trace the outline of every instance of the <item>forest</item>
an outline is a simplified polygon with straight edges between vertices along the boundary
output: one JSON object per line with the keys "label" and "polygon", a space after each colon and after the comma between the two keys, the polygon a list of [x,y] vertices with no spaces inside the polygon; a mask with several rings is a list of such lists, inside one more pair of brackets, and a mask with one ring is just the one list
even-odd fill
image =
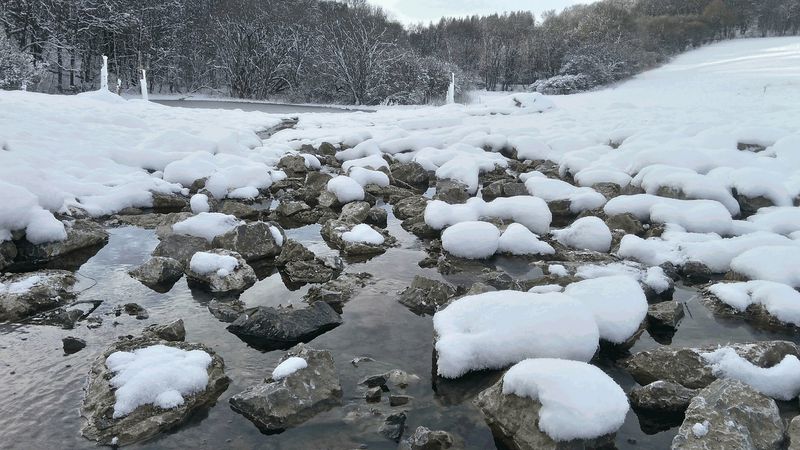
{"label": "forest", "polygon": [[527,11],[458,18],[443,18],[436,23],[405,26],[365,0],[332,1],[304,0],[6,0],[0,3],[0,88],[33,90],[54,93],[75,93],[98,88],[102,55],[108,56],[113,88],[136,92],[142,68],[147,71],[150,92],[166,94],[200,93],[251,99],[278,99],[297,102],[354,104],[358,105],[435,103],[443,101],[452,72],[456,74],[458,94],[477,88],[492,90],[529,89],[551,94],[578,92],[621,80],[666,61],[670,56],[713,41],[746,36],[772,36],[795,35],[800,31],[800,0],[608,0],[547,12],[538,17]]}

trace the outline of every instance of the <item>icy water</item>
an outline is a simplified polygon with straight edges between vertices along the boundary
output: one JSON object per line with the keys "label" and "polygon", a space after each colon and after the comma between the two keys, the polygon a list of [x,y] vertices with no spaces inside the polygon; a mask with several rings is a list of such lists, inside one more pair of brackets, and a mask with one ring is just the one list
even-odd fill
{"label": "icy water", "polygon": [[311,113],[317,112],[326,113],[350,113],[363,110],[356,110],[324,106],[301,105],[266,103],[238,102],[207,100],[154,100],[154,102],[168,106],[192,108],[223,109],[240,109],[244,111],[258,111],[267,113],[284,114]]}
{"label": "icy water", "polygon": [[[136,334],[146,325],[181,318],[185,321],[188,341],[206,343],[224,358],[231,385],[213,408],[197,413],[188,423],[134,448],[394,449],[397,445],[378,434],[379,420],[349,421],[347,414],[366,405],[356,383],[366,375],[397,368],[416,374],[422,379],[407,390],[414,400],[403,408],[407,410],[407,430],[421,425],[454,433],[470,449],[495,448],[495,442],[470,398],[497,378],[497,373],[472,374],[459,381],[441,382],[432,377],[432,318],[416,316],[397,302],[397,294],[418,274],[441,279],[435,269],[422,269],[416,264],[425,257],[422,242],[402,229],[390,213],[390,231],[402,245],[366,262],[350,264],[346,271],[372,273],[376,280],[344,306],[343,325],[312,340],[310,346],[332,351],[341,380],[344,406],[318,415],[300,427],[273,435],[261,434],[253,424],[229,408],[228,398],[270,375],[283,351],[260,352],[241,341],[206,309],[211,295],[189,289],[183,278],[166,294],[155,293],[128,276],[126,271],[144,262],[158,242],[153,232],[133,227],[111,228],[109,244],[80,268],[79,300],[103,300],[94,314],[103,318],[102,327],[90,331],[83,321],[73,330],[31,325],[0,325],[0,428],[3,432],[0,448],[42,449],[47,448],[92,448],[95,444],[81,437],[79,411],[86,374],[93,358],[119,335]],[[796,336],[759,332],[743,322],[717,320],[694,298],[696,291],[679,286],[674,298],[687,304],[688,312],[672,342],[673,347],[770,339],[800,340]],[[308,286],[291,292],[276,272],[267,276],[240,297],[249,305],[299,304]],[[632,410],[617,437],[618,448],[667,449],[677,428],[646,434]],[[318,224],[287,231],[288,235],[320,253],[331,252],[320,238]],[[516,277],[535,277],[538,273],[523,259],[505,258],[494,262]],[[135,301],[149,310],[149,320],[140,321],[128,315],[113,316],[113,306]],[[627,391],[636,383],[611,360],[601,360],[600,365]],[[73,355],[63,356],[61,338],[70,335],[86,339],[88,347]],[[631,351],[638,351],[659,346],[646,332]],[[369,356],[378,361],[355,367],[349,361],[358,356]],[[796,406],[785,404],[788,416]],[[655,432],[645,424],[648,433]]]}

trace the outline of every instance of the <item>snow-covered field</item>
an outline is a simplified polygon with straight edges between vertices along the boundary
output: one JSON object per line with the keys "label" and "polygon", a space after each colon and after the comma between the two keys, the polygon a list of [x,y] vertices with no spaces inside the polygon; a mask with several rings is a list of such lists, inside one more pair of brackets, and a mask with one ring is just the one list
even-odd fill
{"label": "snow-covered field", "polygon": [[[209,199],[270,197],[269,187],[288,176],[276,166],[285,154],[302,154],[301,166],[335,175],[323,188],[341,204],[366,199],[371,187],[390,188],[389,162],[416,162],[439,179],[462,183],[471,198],[465,202],[428,201],[421,220],[440,238],[445,255],[484,261],[499,253],[557,262],[566,250],[592,254],[599,264],[549,265],[547,274],[555,278],[573,276],[584,281],[536,286],[528,292],[498,291],[460,297],[433,316],[439,376],[453,379],[475,370],[508,368],[503,393],[539,399],[543,405],[540,429],[553,439],[593,439],[614,431],[623,424],[628,405],[619,385],[590,363],[602,341],[620,346],[639,336],[648,309],[646,289],[661,295],[672,283],[665,274],[702,273],[714,281],[704,288],[737,312],[759,303],[777,321],[800,327],[800,99],[800,38],[767,38],[723,42],[681,55],[665,66],[608,89],[556,98],[527,93],[484,96],[479,104],[412,108],[382,108],[373,112],[299,114],[296,125],[262,138],[256,134],[280,125],[286,117],[255,112],[173,108],[98,92],[70,97],[0,91],[0,242],[26,237],[33,245],[66,239],[71,217],[104,218],[128,208],[153,207],[153,193],[188,196],[197,179],[205,179],[205,192],[191,198],[192,217],[176,224],[171,230],[208,241],[243,224],[235,217],[210,211]],[[203,387],[202,376],[184,384],[178,375],[167,391],[129,392],[162,372],[125,376],[126,367],[162,362],[170,354],[118,354],[114,360],[120,391],[116,415],[125,415],[140,404],[175,405]],[[800,391],[796,377],[775,388],[772,382],[798,367],[794,356],[770,370],[755,366],[727,348],[703,356],[719,377],[739,379],[768,396],[789,401]],[[192,270],[224,276],[238,267],[236,258],[197,251],[190,262]],[[485,177],[498,172],[519,182],[524,192],[484,200]],[[369,224],[357,224],[340,235],[344,242],[381,247],[387,239]],[[611,217],[623,215],[661,233],[629,235],[608,226]],[[306,367],[306,360],[294,357],[274,370],[273,379],[282,379]],[[325,143],[336,146],[335,164],[324,164],[325,155],[309,153]],[[201,357],[185,369],[202,372],[209,362]],[[270,226],[278,248],[284,244],[280,229]],[[25,288],[0,284],[0,294]]]}

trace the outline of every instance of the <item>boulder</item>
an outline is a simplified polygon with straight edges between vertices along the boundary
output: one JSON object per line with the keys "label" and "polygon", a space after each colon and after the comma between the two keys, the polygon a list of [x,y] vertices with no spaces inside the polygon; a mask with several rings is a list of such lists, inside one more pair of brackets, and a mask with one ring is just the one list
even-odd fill
{"label": "boulder", "polygon": [[302,155],[285,155],[278,161],[278,167],[286,173],[290,177],[302,177],[308,172],[308,168],[306,167],[305,160]]}
{"label": "boulder", "polygon": [[[281,251],[281,247],[272,235],[271,226],[278,227],[265,222],[260,222],[245,223],[226,233],[215,237],[212,242],[212,247],[226,249],[240,254],[245,261],[249,262],[277,256]],[[278,228],[282,234],[284,233]]]}
{"label": "boulder", "polygon": [[371,227],[384,237],[384,242],[378,245],[361,242],[353,242],[344,240],[342,236],[345,232],[349,231],[357,224],[336,220],[327,220],[321,229],[320,233],[326,242],[346,255],[355,257],[364,256],[373,256],[383,253],[390,247],[396,244],[396,239],[385,230],[379,228]]}
{"label": "boulder", "polygon": [[648,326],[656,328],[665,328],[676,329],[684,315],[683,304],[676,301],[666,301],[649,305],[647,314]]}
{"label": "boulder", "polygon": [[209,302],[208,307],[209,312],[219,320],[226,323],[234,322],[244,311],[246,309],[244,302],[239,300],[223,301],[216,299],[214,299]]}
{"label": "boulder", "polygon": [[426,207],[429,200],[427,198],[420,195],[417,195],[405,198],[393,204],[393,212],[397,218],[403,220],[415,217],[419,217],[423,216]]}
{"label": "boulder", "polygon": [[444,179],[440,180],[437,180],[436,187],[436,191],[433,198],[451,204],[465,203],[470,197],[468,190],[468,186],[462,183],[448,179]]}
{"label": "boulder", "polygon": [[178,261],[172,258],[156,256],[151,258],[142,265],[128,272],[130,276],[136,279],[145,285],[158,292],[164,293],[170,290],[176,281],[183,276],[183,265]]}
{"label": "boulder", "polygon": [[80,338],[72,337],[73,336],[68,336],[64,338],[63,337],[62,342],[63,350],[65,354],[72,354],[77,352],[81,350],[86,347],[86,341]]}
{"label": "boulder", "polygon": [[323,283],[332,279],[335,275],[334,269],[325,265],[323,261],[315,258],[309,261],[305,260],[297,261],[292,261],[285,265],[284,272],[291,282],[296,283]]}
{"label": "boulder", "polygon": [[736,318],[745,320],[750,324],[762,329],[778,331],[797,331],[799,327],[791,323],[782,321],[777,317],[769,312],[765,306],[761,303],[752,303],[743,311],[734,308],[723,302],[706,288],[701,291],[700,303],[717,316],[723,317],[731,319]]}
{"label": "boulder", "polygon": [[282,360],[292,357],[299,357],[305,359],[307,366],[279,380],[269,379],[264,383],[251,387],[242,392],[231,397],[230,404],[233,410],[243,415],[257,426],[264,433],[275,433],[301,424],[317,414],[337,406],[341,404],[342,391],[331,352],[321,350],[316,350],[300,344],[289,351]]}
{"label": "boulder", "polygon": [[183,319],[178,319],[166,324],[154,324],[147,327],[143,330],[143,336],[149,336],[155,339],[159,339],[172,342],[184,341],[186,334]]}
{"label": "boulder", "polygon": [[643,225],[633,214],[627,213],[622,213],[624,214],[612,215],[605,219],[605,224],[612,230],[622,230],[627,234],[641,235],[644,231]]}
{"label": "boulder", "polygon": [[740,214],[743,219],[757,213],[756,212],[761,208],[774,206],[774,203],[769,199],[763,196],[749,197],[739,193],[734,189],[733,195],[739,204],[740,208]]}
{"label": "boulder", "polygon": [[438,430],[433,431],[423,426],[418,426],[413,434],[406,439],[402,441],[398,450],[442,450],[454,448],[455,441],[452,435],[446,431]]}
{"label": "boulder", "polygon": [[398,301],[407,307],[413,312],[420,315],[428,314],[432,315],[439,309],[445,306],[457,293],[456,288],[446,283],[416,275],[410,286],[400,292]]}
{"label": "boulder", "polygon": [[189,207],[189,200],[182,196],[174,194],[169,194],[156,192],[152,192],[152,210],[157,213],[174,213],[183,211]]}
{"label": "boulder", "polygon": [[191,212],[180,212],[178,213],[170,213],[164,214],[152,213],[133,215],[119,215],[115,217],[116,221],[122,224],[135,226],[147,229],[157,229],[162,236],[171,233],[171,226],[177,223],[187,219],[193,215]]}
{"label": "boulder", "polygon": [[362,201],[356,201],[343,205],[338,221],[348,224],[359,224],[365,222],[369,214],[371,207],[369,203]]}
{"label": "boulder", "polygon": [[0,271],[12,265],[17,253],[16,245],[11,241],[0,241]]}
{"label": "boulder", "polygon": [[[25,270],[47,264],[54,268],[67,268],[82,264],[97,252],[108,240],[108,233],[99,225],[87,219],[82,219],[66,224],[67,236],[65,240],[40,244],[33,244],[25,239],[15,241],[17,253],[12,267],[16,270]],[[63,259],[74,257],[82,256],[79,261],[64,261],[63,265],[58,263]],[[75,253],[86,253],[86,255],[72,255]]]}
{"label": "boulder", "polygon": [[292,239],[287,239],[281,249],[281,253],[275,258],[275,266],[286,266],[289,262],[298,261],[310,261],[315,259],[316,257],[314,253],[302,244]]}
{"label": "boulder", "polygon": [[250,219],[254,220],[258,218],[260,214],[260,211],[254,207],[241,202],[232,200],[222,200],[215,211],[225,214],[234,216],[241,219]]}
{"label": "boulder", "polygon": [[656,381],[647,385],[634,387],[629,394],[630,402],[633,407],[641,410],[654,411],[665,413],[682,413],[687,409],[692,398],[697,394],[698,390],[687,388],[676,383],[665,381]]}
{"label": "boulder", "polygon": [[209,250],[213,247],[205,238],[173,233],[171,233],[161,239],[159,243],[152,253],[153,256],[169,257],[178,261],[185,267],[188,265],[191,258],[196,252]]}
{"label": "boulder", "polygon": [[[123,337],[113,344],[95,359],[90,369],[81,411],[82,422],[81,435],[105,445],[127,445],[147,439],[177,426],[186,421],[201,409],[210,407],[227,388],[230,380],[225,374],[223,360],[209,348],[197,343],[173,342],[158,339],[147,335],[136,337]],[[213,358],[208,368],[208,382],[205,390],[196,394],[184,397],[184,402],[174,408],[163,409],[150,404],[140,406],[127,415],[119,418],[113,418],[115,400],[115,391],[108,382],[114,375],[106,365],[107,357],[117,351],[132,351],[155,345],[164,345],[186,350],[203,350]]]}
{"label": "boulder", "polygon": [[329,281],[319,286],[312,286],[308,291],[304,297],[304,301],[311,304],[320,301],[327,303],[337,311],[341,311],[343,304],[350,300],[358,291],[369,283],[372,275],[368,273],[343,273],[337,278]]}
{"label": "boulder", "polygon": [[386,228],[388,224],[388,214],[387,210],[379,206],[375,206],[370,209],[367,216],[364,221],[364,223],[382,228]]}
{"label": "boulder", "polygon": [[[628,371],[639,384],[644,385],[660,380],[673,382],[688,388],[694,389],[706,387],[716,379],[710,368],[700,354],[716,350],[718,346],[709,346],[700,348],[674,348],[662,347],[651,350],[640,352],[622,362],[622,366]],[[770,367],[778,363],[787,355],[800,356],[798,348],[794,343],[787,341],[762,341],[762,342],[735,344],[728,346],[735,350],[738,355],[760,367]]]}
{"label": "boulder", "polygon": [[193,283],[200,285],[212,292],[240,292],[245,290],[255,284],[257,280],[256,274],[241,255],[233,251],[222,249],[211,249],[208,253],[233,257],[238,261],[238,265],[232,272],[220,271],[214,271],[207,273],[201,273],[197,272],[190,267],[187,267],[185,272],[188,280]]}
{"label": "boulder", "polygon": [[790,421],[787,432],[788,436],[788,450],[800,450],[800,416],[796,416]]}
{"label": "boulder", "polygon": [[60,270],[41,270],[35,272],[12,274],[0,277],[0,321],[19,321],[40,312],[55,308],[74,298],[72,287],[77,280],[71,272]]}
{"label": "boulder", "polygon": [[318,301],[303,309],[295,309],[291,307],[258,307],[247,310],[226,328],[241,339],[259,348],[266,349],[273,349],[288,348],[300,342],[306,342],[340,325],[342,320],[339,314],[330,307],[327,303]]}
{"label": "boulder", "polygon": [[698,393],[692,400],[686,412],[684,421],[672,443],[672,450],[738,449],[775,450],[783,448],[785,427],[775,401],[757,392],[748,386],[736,380],[725,379],[715,381]]}
{"label": "boulder", "polygon": [[395,163],[390,166],[391,178],[394,185],[420,193],[424,193],[429,188],[430,178],[428,173],[418,162],[410,162],[408,163]]}
{"label": "boulder", "polygon": [[592,448],[603,448],[614,444],[614,435],[608,435],[589,440],[575,440],[563,442],[556,442],[538,428],[539,412],[542,406],[539,401],[526,397],[522,397],[512,394],[502,394],[502,379],[489,388],[480,393],[473,402],[481,411],[487,424],[490,428],[496,441],[501,443],[511,450],[552,450]]}

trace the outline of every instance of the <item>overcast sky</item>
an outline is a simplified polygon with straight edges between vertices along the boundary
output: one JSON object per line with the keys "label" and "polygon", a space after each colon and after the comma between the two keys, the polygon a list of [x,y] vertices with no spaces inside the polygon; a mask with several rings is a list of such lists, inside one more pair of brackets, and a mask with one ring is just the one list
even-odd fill
{"label": "overcast sky", "polygon": [[380,6],[398,20],[405,23],[412,23],[436,21],[443,16],[457,17],[475,14],[489,14],[497,12],[524,10],[532,10],[538,18],[541,12],[551,9],[559,11],[568,6],[583,3],[589,3],[594,0],[368,0],[372,3]]}

